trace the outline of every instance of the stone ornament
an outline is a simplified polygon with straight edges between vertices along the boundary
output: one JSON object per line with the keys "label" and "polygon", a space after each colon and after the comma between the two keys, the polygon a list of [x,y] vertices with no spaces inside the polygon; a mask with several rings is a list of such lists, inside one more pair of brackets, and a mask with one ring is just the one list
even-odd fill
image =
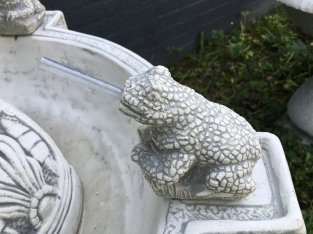
{"label": "stone ornament", "polygon": [[0,0],[0,35],[27,35],[33,33],[43,21],[45,16],[45,7],[37,0]]}
{"label": "stone ornament", "polygon": [[138,131],[141,142],[133,148],[131,157],[141,168],[145,177],[156,194],[169,198],[194,199],[208,198],[229,199],[237,199],[245,197],[252,193],[256,188],[256,183],[251,177],[251,173],[262,152],[256,132],[246,120],[225,106],[210,102],[193,90],[176,82],[166,67],[157,66],[139,75],[129,78],[126,82],[119,109],[122,113],[134,119],[142,124]]}
{"label": "stone ornament", "polygon": [[311,13],[313,13],[313,1],[311,0],[277,0],[277,1],[282,3],[290,7],[300,10],[304,12]]}
{"label": "stone ornament", "polygon": [[300,87],[293,95],[288,104],[288,114],[293,123],[300,129],[307,134],[312,137],[313,137],[313,77],[310,78],[310,79],[300,86]]}
{"label": "stone ornament", "polygon": [[[81,211],[74,214],[70,212],[71,203],[74,195],[81,200],[82,196],[80,187],[80,183],[73,169],[69,166],[56,146],[50,138],[30,119],[12,106],[0,99],[0,233],[40,233],[44,234],[49,233],[62,233],[63,226],[67,219],[71,220],[80,219]],[[69,233],[76,233],[77,227],[74,226]],[[81,201],[76,206],[82,206]],[[65,226],[70,225],[74,224],[65,224]]]}

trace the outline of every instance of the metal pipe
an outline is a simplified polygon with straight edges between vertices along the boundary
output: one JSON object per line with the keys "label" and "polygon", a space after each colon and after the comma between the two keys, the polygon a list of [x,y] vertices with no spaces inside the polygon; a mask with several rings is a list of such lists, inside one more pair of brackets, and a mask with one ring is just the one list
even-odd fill
{"label": "metal pipe", "polygon": [[39,62],[39,68],[50,72],[70,80],[84,85],[88,87],[93,90],[100,91],[105,93],[120,100],[123,92],[123,89],[122,89],[111,84],[89,75],[74,69],[45,57],[42,57]]}

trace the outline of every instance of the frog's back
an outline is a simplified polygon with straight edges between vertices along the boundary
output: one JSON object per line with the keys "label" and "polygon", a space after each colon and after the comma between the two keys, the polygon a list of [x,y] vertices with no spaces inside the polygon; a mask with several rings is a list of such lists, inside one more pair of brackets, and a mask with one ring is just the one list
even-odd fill
{"label": "frog's back", "polygon": [[203,132],[198,135],[199,140],[202,146],[200,151],[195,152],[200,164],[236,164],[243,161],[250,160],[257,160],[260,156],[261,150],[258,137],[255,131],[247,121],[242,117],[227,107],[216,103],[211,102],[203,98],[200,103],[205,114],[204,122],[205,128]]}

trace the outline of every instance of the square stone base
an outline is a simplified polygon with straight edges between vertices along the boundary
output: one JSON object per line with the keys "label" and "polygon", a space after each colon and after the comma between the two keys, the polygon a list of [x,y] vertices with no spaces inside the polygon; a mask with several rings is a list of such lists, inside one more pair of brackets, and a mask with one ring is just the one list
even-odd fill
{"label": "square stone base", "polygon": [[170,200],[168,211],[166,218],[164,232],[159,232],[166,234],[175,234],[179,233],[190,234],[239,233],[306,233],[305,225],[303,219],[296,196],[290,173],[282,146],[279,140],[275,135],[268,133],[257,133],[260,139],[262,150],[262,157],[256,165],[252,175],[258,185],[256,191],[245,199],[235,201],[207,200],[182,200],[174,199]]}

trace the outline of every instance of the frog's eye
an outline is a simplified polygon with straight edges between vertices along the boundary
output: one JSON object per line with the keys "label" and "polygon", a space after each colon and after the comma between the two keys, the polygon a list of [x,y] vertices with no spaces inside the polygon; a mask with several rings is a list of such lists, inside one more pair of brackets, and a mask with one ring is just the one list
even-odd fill
{"label": "frog's eye", "polygon": [[148,94],[148,98],[151,100],[156,101],[160,99],[160,94],[156,92],[151,92],[153,93]]}
{"label": "frog's eye", "polygon": [[132,83],[127,83],[126,86],[127,89],[132,90],[134,88],[136,88],[136,85]]}

